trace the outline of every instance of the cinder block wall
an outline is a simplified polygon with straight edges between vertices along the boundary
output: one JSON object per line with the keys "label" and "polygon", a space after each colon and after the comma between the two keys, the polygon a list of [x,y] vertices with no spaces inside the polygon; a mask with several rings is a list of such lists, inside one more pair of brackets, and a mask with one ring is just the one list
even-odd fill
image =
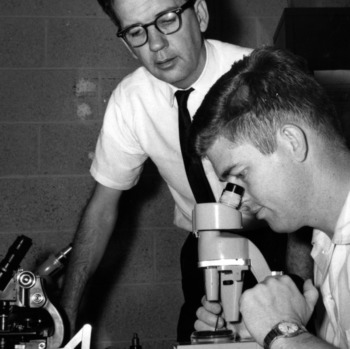
{"label": "cinder block wall", "polygon": [[[33,239],[33,245],[22,263],[23,268],[34,270],[50,253],[54,253],[70,243],[82,211],[93,187],[89,172],[95,144],[109,95],[121,78],[138,66],[121,42],[114,35],[116,29],[94,0],[61,0],[57,1],[29,0],[2,0],[0,4],[0,253],[1,260],[17,236],[23,234]],[[93,338],[96,348],[128,348],[134,331],[139,334],[144,348],[170,348],[176,337],[176,324],[182,300],[179,266],[179,251],[186,234],[172,225],[173,202],[166,187],[151,164],[147,164],[141,183],[125,195],[118,225],[118,233],[114,236],[101,266],[87,291],[82,307],[82,322],[90,321],[93,325]],[[251,47],[272,43],[272,37],[283,9],[292,1],[282,0],[209,0],[208,5],[212,16],[208,36]],[[325,1],[313,2],[322,5]]]}

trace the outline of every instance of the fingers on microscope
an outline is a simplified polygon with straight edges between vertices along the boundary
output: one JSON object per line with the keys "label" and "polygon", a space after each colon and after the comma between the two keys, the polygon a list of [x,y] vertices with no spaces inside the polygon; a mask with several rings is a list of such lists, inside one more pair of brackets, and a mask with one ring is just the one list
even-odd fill
{"label": "fingers on microscope", "polygon": [[200,320],[202,319],[197,319],[194,326],[197,331],[210,331],[222,329],[224,326],[224,321],[221,317],[215,316],[215,319],[211,317],[206,319],[206,321]]}
{"label": "fingers on microscope", "polygon": [[220,314],[222,310],[220,303],[216,302],[208,301],[204,296],[202,299],[202,304],[205,309],[214,314]]}

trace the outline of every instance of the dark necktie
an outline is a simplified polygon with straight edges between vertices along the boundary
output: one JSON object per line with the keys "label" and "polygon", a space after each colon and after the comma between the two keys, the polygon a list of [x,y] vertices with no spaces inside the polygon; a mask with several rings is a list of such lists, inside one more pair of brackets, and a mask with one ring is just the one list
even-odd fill
{"label": "dark necktie", "polygon": [[189,95],[193,90],[193,88],[184,91],[178,90],[175,94],[178,103],[179,113],[179,130],[180,144],[185,168],[189,183],[197,203],[214,202],[216,201],[211,189],[210,185],[205,174],[201,159],[199,158],[190,157],[188,154],[187,148],[189,132],[191,124],[191,120],[189,112],[187,108],[187,102]]}

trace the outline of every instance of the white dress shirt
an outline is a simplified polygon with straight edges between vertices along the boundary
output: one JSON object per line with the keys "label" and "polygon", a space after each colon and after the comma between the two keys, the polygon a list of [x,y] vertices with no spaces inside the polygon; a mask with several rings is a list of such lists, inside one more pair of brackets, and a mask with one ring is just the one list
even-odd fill
{"label": "white dress shirt", "polygon": [[[187,179],[180,149],[178,126],[178,109],[174,95],[176,88],[152,76],[144,67],[140,67],[136,71],[124,78],[114,91],[108,103],[101,132],[96,147],[95,156],[90,171],[95,180],[105,186],[121,190],[128,190],[138,182],[145,161],[149,156],[157,167],[161,175],[166,182],[175,201],[174,224],[191,232],[192,228],[191,216],[195,201]],[[219,77],[229,70],[234,62],[249,54],[252,50],[213,40],[209,40],[205,42],[207,58],[205,67],[200,77],[192,86],[194,90],[189,97],[188,106],[191,116],[195,113],[209,89]],[[223,184],[219,182],[209,161],[205,159],[204,168],[214,194],[217,198],[221,195]]]}
{"label": "white dress shirt", "polygon": [[313,248],[311,254],[315,263],[314,271],[315,285],[321,291],[324,306],[326,311],[317,323],[318,334],[321,338],[337,347],[344,349],[350,347],[350,192],[339,217],[332,240],[323,232],[318,230],[314,230],[313,239]]}

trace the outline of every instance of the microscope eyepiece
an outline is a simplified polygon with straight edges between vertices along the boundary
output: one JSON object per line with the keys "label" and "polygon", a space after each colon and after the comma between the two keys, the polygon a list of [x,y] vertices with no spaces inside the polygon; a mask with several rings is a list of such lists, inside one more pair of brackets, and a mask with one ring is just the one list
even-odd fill
{"label": "microscope eyepiece", "polygon": [[240,186],[230,182],[228,182],[221,195],[219,202],[232,207],[236,209],[238,209],[241,203],[241,200],[244,193],[244,188]]}
{"label": "microscope eyepiece", "polygon": [[32,244],[32,240],[24,235],[20,235],[11,246],[8,251],[4,259],[0,263],[0,291],[4,290],[11,279],[14,273],[19,266],[22,260],[28,251]]}
{"label": "microscope eyepiece", "polygon": [[237,194],[243,196],[244,192],[244,188],[236,184],[229,182],[228,182],[223,192],[225,191],[229,191]]}

